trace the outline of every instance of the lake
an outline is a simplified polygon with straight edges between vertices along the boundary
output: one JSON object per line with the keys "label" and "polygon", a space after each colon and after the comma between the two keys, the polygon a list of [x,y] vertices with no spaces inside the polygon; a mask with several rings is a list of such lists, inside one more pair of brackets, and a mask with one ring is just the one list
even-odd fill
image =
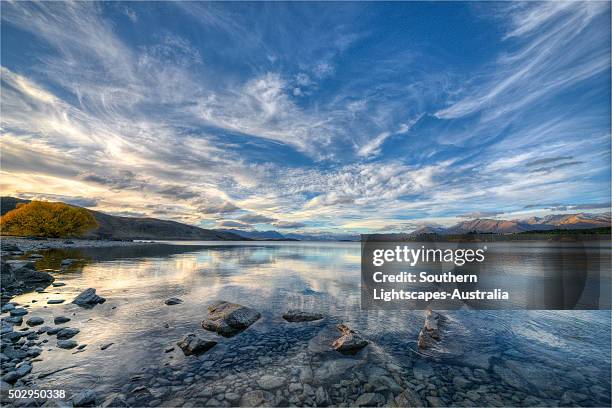
{"label": "lake", "polygon": [[[31,387],[63,389],[70,393],[93,388],[100,402],[117,392],[133,406],[221,406],[261,404],[287,406],[390,404],[402,391],[423,405],[494,406],[610,406],[611,311],[486,311],[464,310],[442,312],[447,318],[440,343],[433,350],[419,351],[416,338],[423,323],[424,311],[365,311],[360,308],[360,243],[260,242],[180,242],[162,246],[44,251],[44,258],[37,262],[37,269],[52,269],[57,282],[67,285],[17,297],[13,300],[30,306],[29,316],[42,316],[48,326],[59,314],[73,319],[64,325],[81,329],[75,340],[87,346],[82,351],[58,349],[54,338],[43,333],[40,338],[49,340],[32,371],[35,379]],[[243,304],[259,311],[262,317],[248,329],[232,338],[223,338],[200,328],[208,304],[219,299]],[[535,252],[532,243],[487,243],[506,254],[498,266],[505,279],[525,279],[526,273],[536,276],[550,267],[544,246]],[[334,327],[341,322],[360,332],[370,344],[355,356],[345,356],[329,348],[332,341],[340,335]],[[200,356],[185,356],[175,343],[188,333],[197,333],[220,342],[214,348]],[[108,301],[88,310],[69,303],[78,293],[91,286]],[[607,285],[610,281],[610,245],[601,246],[589,256]],[[322,312],[326,319],[305,323],[287,323],[280,315],[292,308]],[[59,272],[63,258],[84,259]],[[165,298],[178,297],[184,302],[170,307],[164,304]],[[580,270],[585,265],[565,260],[565,268]],[[67,299],[65,304],[47,305],[48,299]],[[37,376],[68,368],[42,378]],[[114,343],[104,350],[99,347]]]}

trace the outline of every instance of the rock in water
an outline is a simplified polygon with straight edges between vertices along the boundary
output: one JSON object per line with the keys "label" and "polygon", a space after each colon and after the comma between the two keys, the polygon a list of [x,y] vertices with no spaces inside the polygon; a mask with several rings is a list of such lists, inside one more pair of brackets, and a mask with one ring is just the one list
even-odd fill
{"label": "rock in water", "polygon": [[268,391],[260,390],[255,390],[244,393],[240,401],[240,407],[269,407],[275,405],[274,395]]}
{"label": "rock in water", "polygon": [[438,313],[428,309],[426,312],[426,316],[424,324],[419,334],[418,341],[418,345],[420,349],[425,349],[429,348],[433,345],[440,340],[440,325],[444,319],[444,317]]}
{"label": "rock in water", "polygon": [[72,397],[72,402],[75,407],[96,406],[96,393],[92,390],[87,390],[79,393]]}
{"label": "rock in water", "polygon": [[40,317],[30,317],[26,322],[27,325],[29,326],[33,326],[40,325],[44,323],[44,319]]}
{"label": "rock in water", "polygon": [[71,340],[58,340],[57,342],[57,346],[60,348],[67,349],[71,349],[77,346],[78,344],[75,340],[69,339]]}
{"label": "rock in water", "polygon": [[260,388],[267,390],[271,390],[283,386],[285,383],[285,378],[271,375],[264,375],[256,381]]}
{"label": "rock in water", "polygon": [[65,323],[71,320],[70,318],[63,316],[58,316],[54,318],[54,324],[56,324],[56,325]]}
{"label": "rock in water", "polygon": [[261,317],[260,313],[248,307],[237,304],[224,301],[220,301],[214,303],[208,307],[208,318],[202,321],[202,327],[207,330],[216,332],[226,337],[230,337],[246,329]]}
{"label": "rock in water", "polygon": [[424,404],[420,397],[417,393],[410,389],[406,389],[398,395],[394,400],[397,407],[420,407],[424,406]]}
{"label": "rock in water", "polygon": [[10,311],[10,316],[16,317],[17,316],[22,316],[28,314],[28,310],[24,308],[15,308],[11,310]]}
{"label": "rock in water", "polygon": [[96,289],[92,288],[88,288],[80,294],[74,299],[72,303],[76,304],[83,307],[92,307],[99,303],[105,303],[106,299],[96,294]]}
{"label": "rock in water", "polygon": [[341,353],[346,354],[355,354],[363,348],[369,343],[353,330],[343,324],[337,326],[338,330],[342,333],[342,336],[334,341],[332,345],[333,348]]}
{"label": "rock in water", "polygon": [[177,342],[177,344],[183,351],[184,355],[196,355],[201,354],[207,351],[213,347],[218,343],[211,340],[204,339],[192,333],[185,336],[181,341]]}
{"label": "rock in water", "polygon": [[183,302],[181,299],[177,298],[168,298],[170,299],[166,299],[164,303],[167,305],[175,305],[179,304]]}
{"label": "rock in water", "polygon": [[[60,339],[68,339],[73,337],[80,332],[80,330],[76,328],[62,328],[61,330],[57,332],[57,338]],[[46,332],[49,333],[49,332],[50,331]]]}
{"label": "rock in water", "polygon": [[362,407],[373,407],[380,406],[385,404],[385,398],[382,394],[376,393],[365,393],[360,395],[358,399],[355,402],[355,406]]}
{"label": "rock in water", "polygon": [[323,319],[324,316],[322,314],[297,310],[290,310],[281,316],[287,321],[290,322],[299,322],[314,321],[318,320]]}

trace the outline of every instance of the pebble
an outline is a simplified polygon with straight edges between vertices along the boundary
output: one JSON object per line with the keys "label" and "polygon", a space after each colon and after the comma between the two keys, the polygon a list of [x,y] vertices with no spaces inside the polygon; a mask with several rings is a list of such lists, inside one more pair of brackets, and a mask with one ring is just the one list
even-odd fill
{"label": "pebble", "polygon": [[33,316],[26,321],[26,324],[29,326],[35,326],[40,325],[44,323],[44,319],[40,317]]}
{"label": "pebble", "polygon": [[80,332],[80,330],[76,328],[63,328],[58,332],[57,333],[57,338],[60,339],[69,339],[73,337]]}
{"label": "pebble", "polygon": [[65,316],[56,316],[58,317],[54,317],[54,324],[59,325],[57,324],[62,324],[70,321],[71,319]]}
{"label": "pebble", "polygon": [[76,347],[78,343],[74,340],[70,339],[71,340],[58,340],[57,343],[58,348],[69,349]]}

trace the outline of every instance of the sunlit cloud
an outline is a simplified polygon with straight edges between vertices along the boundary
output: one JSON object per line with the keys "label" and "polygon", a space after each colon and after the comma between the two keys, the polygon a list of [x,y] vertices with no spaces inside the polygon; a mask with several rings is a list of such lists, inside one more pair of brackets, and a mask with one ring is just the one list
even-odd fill
{"label": "sunlit cloud", "polygon": [[[458,30],[461,52],[449,50],[442,31],[435,37],[414,29],[395,41],[379,35],[378,29],[398,23],[380,7],[358,4],[275,4],[265,12],[247,3],[172,3],[162,11],[157,3],[53,3],[3,2],[2,95],[1,102],[2,194],[70,202],[115,214],[136,214],[224,228],[281,228],[284,232],[337,233],[414,229],[426,223],[446,225],[468,216],[512,217],[532,211],[607,211],[610,194],[610,126],[609,122],[610,6],[604,2],[538,2],[466,5],[466,25],[478,27],[491,43],[484,51],[475,37]],[[422,6],[416,3],[396,3],[398,15]],[[549,205],[537,206],[534,197],[544,197]],[[201,36],[186,28],[196,24]]]}

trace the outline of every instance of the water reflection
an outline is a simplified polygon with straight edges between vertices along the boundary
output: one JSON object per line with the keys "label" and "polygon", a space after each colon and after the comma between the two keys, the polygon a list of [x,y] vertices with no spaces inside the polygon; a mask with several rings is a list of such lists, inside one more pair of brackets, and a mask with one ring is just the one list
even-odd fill
{"label": "water reflection", "polygon": [[[292,243],[219,245],[215,243],[203,247],[187,245],[90,249],[78,251],[47,251],[37,265],[42,269],[52,269],[57,282],[64,282],[67,286],[48,288],[47,293],[33,293],[20,296],[15,301],[32,305],[30,315],[41,316],[47,323],[60,314],[73,319],[68,325],[82,330],[75,340],[88,346],[80,353],[56,348],[52,339],[33,369],[35,375],[71,366],[75,367],[39,380],[39,387],[69,389],[96,388],[100,393],[122,391],[133,382],[130,377],[146,374],[184,388],[184,398],[209,384],[226,385],[224,379],[230,375],[246,374],[253,386],[264,370],[275,370],[291,377],[292,367],[308,364],[330,387],[344,375],[365,376],[364,384],[355,385],[360,393],[371,373],[391,363],[399,367],[400,383],[419,382],[416,367],[423,362],[434,370],[430,383],[449,390],[438,396],[449,404],[455,397],[453,378],[464,369],[486,371],[486,379],[473,385],[490,387],[488,394],[499,394],[506,405],[529,405],[524,401],[530,397],[558,401],[563,392],[596,385],[608,392],[588,394],[582,405],[601,404],[610,390],[610,311],[541,311],[456,311],[447,313],[449,320],[444,338],[436,348],[426,353],[416,350],[416,339],[422,323],[422,312],[400,311],[363,311],[360,307],[360,246],[352,243]],[[203,331],[199,322],[205,317],[207,304],[218,299],[245,304],[261,312],[263,317],[248,330],[233,338],[225,339]],[[330,340],[337,334],[333,326],[343,321],[362,333],[371,343],[361,354],[350,359],[351,369],[332,375],[329,363],[340,357],[329,349]],[[514,247],[514,252],[502,256],[495,270],[506,279],[516,275],[544,273],[542,265],[549,266],[533,248]],[[189,331],[214,337],[220,344],[201,358],[186,358],[177,350],[164,352]],[[291,307],[322,312],[328,317],[323,321],[304,325],[288,325],[279,316]],[[86,311],[67,302],[87,287],[94,287],[108,302]],[[60,268],[63,258],[82,259],[73,269]],[[168,307],[162,302],[169,297],[180,297],[184,303]],[[67,303],[60,305],[46,305],[46,299],[65,298]],[[575,373],[570,382],[565,376],[568,369]],[[493,404],[483,395],[480,404]],[[197,386],[186,383],[185,378],[193,378]],[[174,395],[164,395],[161,399],[168,402]],[[105,351],[100,345],[115,343]],[[510,399],[516,394],[520,396],[519,402]],[[523,379],[511,385],[517,375]]]}

